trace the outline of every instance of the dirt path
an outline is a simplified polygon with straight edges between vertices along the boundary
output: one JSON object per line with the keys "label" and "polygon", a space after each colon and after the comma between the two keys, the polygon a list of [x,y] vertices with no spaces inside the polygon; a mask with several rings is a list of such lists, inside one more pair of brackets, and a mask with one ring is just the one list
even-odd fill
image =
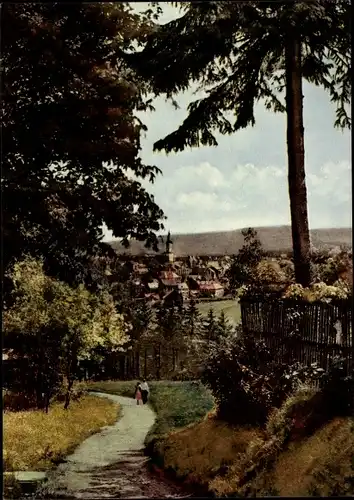
{"label": "dirt path", "polygon": [[113,425],[105,428],[100,432],[87,439],[50,475],[45,490],[46,498],[87,499],[150,498],[155,497],[166,498],[176,498],[187,495],[179,487],[155,476],[148,471],[146,458],[143,453],[145,436],[155,421],[155,415],[149,406],[137,406],[133,399],[119,396],[100,393],[94,393],[98,396],[106,397],[121,405],[121,415],[118,421]]}

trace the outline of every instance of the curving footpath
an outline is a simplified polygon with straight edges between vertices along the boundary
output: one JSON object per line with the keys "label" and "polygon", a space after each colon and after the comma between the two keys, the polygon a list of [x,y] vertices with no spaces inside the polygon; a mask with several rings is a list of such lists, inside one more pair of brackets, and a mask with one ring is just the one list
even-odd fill
{"label": "curving footpath", "polygon": [[183,496],[181,488],[157,477],[149,472],[147,466],[148,459],[144,456],[144,442],[146,435],[155,421],[155,414],[148,405],[142,406],[137,406],[135,400],[115,395],[94,392],[94,395],[108,398],[121,405],[120,419],[113,425],[103,428],[100,432],[88,438],[77,448],[73,454],[67,457],[65,463],[60,464],[48,477],[48,481],[45,487],[44,496],[48,498],[88,499],[151,498],[177,498]]}

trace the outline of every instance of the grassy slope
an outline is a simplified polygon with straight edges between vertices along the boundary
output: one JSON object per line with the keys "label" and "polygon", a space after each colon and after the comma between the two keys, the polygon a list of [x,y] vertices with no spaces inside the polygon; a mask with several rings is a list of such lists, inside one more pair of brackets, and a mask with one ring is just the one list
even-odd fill
{"label": "grassy slope", "polygon": [[208,302],[202,302],[197,304],[197,307],[200,313],[206,317],[211,307],[217,317],[223,309],[227,319],[234,324],[239,323],[241,318],[241,311],[239,303],[235,300],[224,300],[226,301]]}
{"label": "grassy slope", "polygon": [[258,438],[261,433],[257,429],[245,428],[233,428],[210,415],[201,422],[181,431],[171,432],[167,438],[157,443],[158,454],[163,457],[164,469],[174,471],[177,477],[188,483],[195,484],[207,490],[212,480],[227,466],[238,460],[243,456],[250,441]]}
{"label": "grassy slope", "polygon": [[[174,252],[177,256],[200,255],[230,255],[238,252],[244,241],[240,230],[230,231],[193,234],[182,234],[172,235]],[[276,227],[261,227],[255,228],[258,234],[263,246],[266,251],[279,251],[284,252],[291,251],[292,247],[291,240],[291,230],[290,226],[282,226]],[[352,245],[352,228],[330,228],[328,229],[315,229],[311,231],[311,236],[314,246],[318,248],[325,246],[331,247],[343,244]],[[130,249],[126,249],[117,241],[109,242],[115,250],[120,254],[124,253],[134,255],[149,253],[154,253],[146,250],[142,242],[132,241]],[[164,246],[161,242],[160,247],[161,251],[164,251]]]}
{"label": "grassy slope", "polygon": [[289,450],[281,455],[275,465],[272,474],[274,489],[282,496],[292,496],[296,495],[303,496],[309,495],[324,496],[334,496],[344,494],[354,495],[354,419],[338,419],[329,423],[310,437],[299,443],[294,443]]}
{"label": "grassy slope", "polygon": [[[354,419],[338,419],[328,423],[313,435],[298,442],[291,443],[289,447],[279,453],[278,458],[270,470],[260,470],[243,488],[239,493],[242,496],[307,496],[311,495],[330,496],[341,494],[354,495]],[[180,478],[184,478],[186,482],[196,483],[205,487],[218,496],[238,494],[238,481],[242,460],[252,447],[265,439],[265,435],[257,429],[233,428],[213,418],[209,418],[184,430],[170,433],[168,437],[159,443],[159,453],[164,456],[164,467],[175,471]]]}
{"label": "grassy slope", "polygon": [[86,395],[79,400],[71,402],[69,409],[64,411],[62,403],[54,404],[50,409],[48,414],[40,411],[4,412],[3,422],[4,450],[4,470],[44,470],[50,468],[68,454],[81,442],[104,426],[112,424],[116,421],[118,413],[118,406],[108,400]]}

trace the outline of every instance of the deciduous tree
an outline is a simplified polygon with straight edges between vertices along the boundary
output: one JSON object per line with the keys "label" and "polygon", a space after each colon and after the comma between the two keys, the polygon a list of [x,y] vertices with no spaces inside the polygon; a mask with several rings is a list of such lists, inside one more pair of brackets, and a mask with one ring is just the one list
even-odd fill
{"label": "deciduous tree", "polygon": [[21,381],[31,378],[33,388],[37,395],[37,406],[48,408],[51,398],[64,380],[66,381],[66,392],[65,409],[69,406],[71,391],[77,372],[79,361],[96,357],[98,350],[109,353],[121,350],[123,345],[129,340],[128,333],[129,328],[122,315],[117,313],[113,299],[106,291],[93,295],[81,285],[74,288],[45,274],[43,268],[43,263],[27,257],[23,262],[16,262],[13,267],[11,278],[14,284],[13,303],[4,313],[4,346],[10,350],[12,356],[18,359],[28,359],[27,365],[23,365],[25,371],[20,374]]}
{"label": "deciduous tree", "polygon": [[134,13],[127,3],[28,3],[3,3],[2,8],[2,41],[1,54],[2,76],[2,190],[3,236],[6,243],[3,249],[3,266],[25,253],[44,256],[46,269],[70,283],[81,283],[86,276],[89,256],[110,252],[110,247],[102,242],[102,224],[106,226],[127,245],[131,236],[152,245],[156,243],[155,232],[161,228],[162,213],[151,195],[142,187],[140,180],[146,178],[153,182],[159,171],[154,165],[145,165],[140,156],[140,137],[146,128],[135,112],[151,108],[150,100],[144,97],[145,83],[117,53],[121,50],[132,52],[144,41],[151,28],[152,11],[139,15]]}

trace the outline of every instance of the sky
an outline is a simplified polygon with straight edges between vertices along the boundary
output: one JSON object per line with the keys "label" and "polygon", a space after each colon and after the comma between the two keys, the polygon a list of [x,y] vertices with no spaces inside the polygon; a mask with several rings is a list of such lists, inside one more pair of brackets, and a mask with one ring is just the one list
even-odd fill
{"label": "sky", "polygon": [[[233,230],[246,227],[289,225],[290,221],[289,199],[287,181],[286,131],[286,114],[275,114],[265,109],[261,101],[255,108],[256,125],[229,136],[216,135],[218,146],[194,148],[178,153],[153,152],[153,143],[176,129],[187,115],[187,105],[198,98],[191,90],[176,97],[181,108],[177,110],[162,97],[154,101],[155,112],[142,113],[141,118],[148,128],[146,135],[142,140],[142,158],[145,163],[155,165],[162,170],[162,175],[158,176],[154,184],[142,183],[147,190],[154,195],[156,201],[167,217],[165,228],[173,233],[190,233]],[[352,227],[351,180],[351,135],[349,130],[342,131],[334,128],[335,108],[324,90],[304,82],[304,107],[305,159],[309,220],[310,228]],[[161,22],[167,22],[179,15],[179,11],[162,1],[164,12]],[[112,235],[105,229],[105,240],[112,240]],[[138,9],[143,8],[141,3],[133,5]]]}

